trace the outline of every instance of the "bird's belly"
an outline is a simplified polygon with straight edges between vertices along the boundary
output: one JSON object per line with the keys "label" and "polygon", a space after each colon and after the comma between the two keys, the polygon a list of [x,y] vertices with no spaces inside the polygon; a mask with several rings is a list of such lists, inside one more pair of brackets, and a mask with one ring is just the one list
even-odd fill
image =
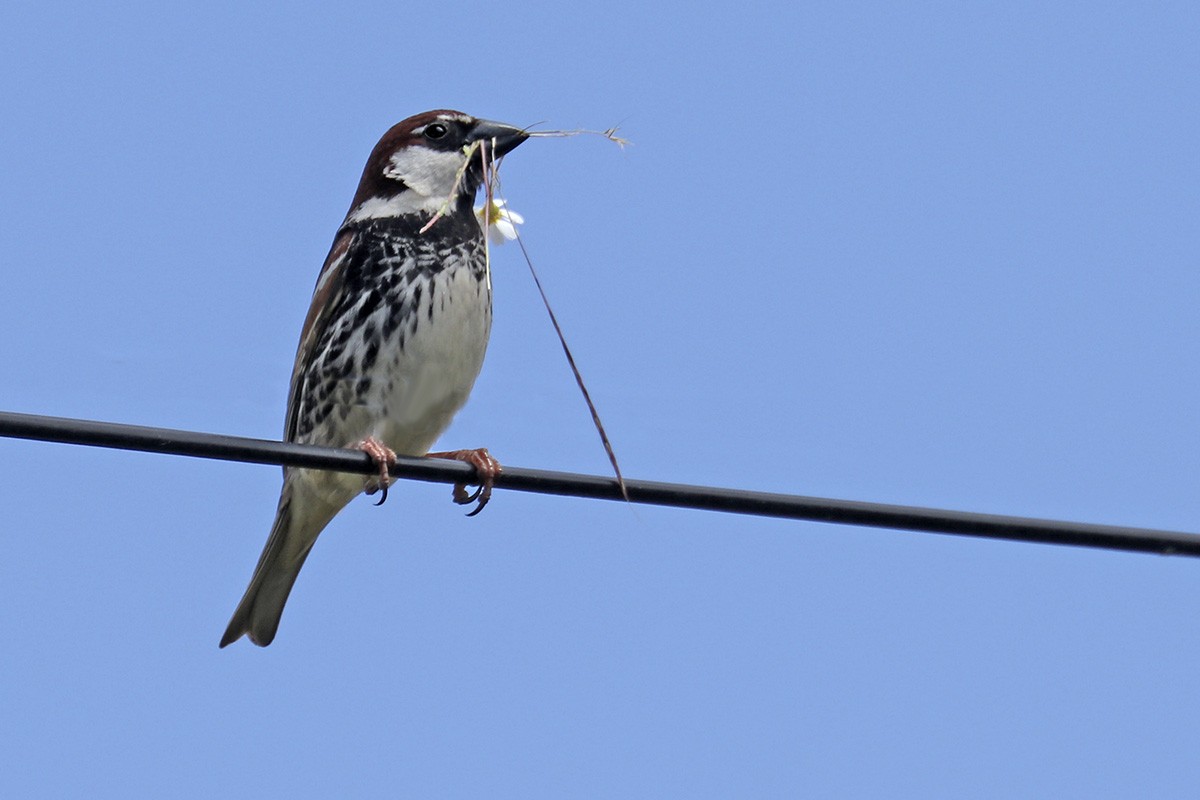
{"label": "bird's belly", "polygon": [[400,454],[424,455],[465,403],[481,368],[489,338],[491,319],[490,282],[474,277],[469,270],[459,269],[435,275],[416,312],[415,326],[403,325],[383,342],[374,364],[361,375],[369,380],[368,386],[356,403],[359,425],[367,429],[358,438],[374,436]]}

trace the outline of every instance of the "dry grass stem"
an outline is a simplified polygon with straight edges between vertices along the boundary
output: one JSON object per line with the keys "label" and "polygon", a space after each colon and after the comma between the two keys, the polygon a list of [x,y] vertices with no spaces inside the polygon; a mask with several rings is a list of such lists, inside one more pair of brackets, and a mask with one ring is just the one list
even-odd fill
{"label": "dry grass stem", "polygon": [[459,195],[463,177],[472,160],[476,151],[480,149],[482,141],[474,141],[465,149],[467,157],[457,172],[453,188],[442,205],[430,220],[419,230],[420,235],[427,232],[434,224],[448,212],[450,207]]}
{"label": "dry grass stem", "polygon": [[526,131],[530,137],[570,137],[580,135],[597,135],[615,143],[622,149],[632,144],[629,140],[616,135],[619,127],[615,126],[602,131],[583,129],[536,131]]}
{"label": "dry grass stem", "polygon": [[[630,501],[629,494],[616,455],[598,412],[587,388],[555,314],[519,232],[514,229],[515,237],[542,300],[579,389],[587,406],[607,456],[613,469],[619,489],[626,502]],[[493,171],[488,189],[488,204],[492,202],[493,191],[507,204],[501,192],[498,171]]]}

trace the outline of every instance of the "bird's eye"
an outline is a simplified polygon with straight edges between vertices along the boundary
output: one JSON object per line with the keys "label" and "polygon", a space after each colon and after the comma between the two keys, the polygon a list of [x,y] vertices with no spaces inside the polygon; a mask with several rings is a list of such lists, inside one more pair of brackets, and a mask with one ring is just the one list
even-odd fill
{"label": "bird's eye", "polygon": [[425,127],[424,135],[427,139],[434,140],[441,139],[447,135],[448,129],[446,125],[439,123],[433,123]]}

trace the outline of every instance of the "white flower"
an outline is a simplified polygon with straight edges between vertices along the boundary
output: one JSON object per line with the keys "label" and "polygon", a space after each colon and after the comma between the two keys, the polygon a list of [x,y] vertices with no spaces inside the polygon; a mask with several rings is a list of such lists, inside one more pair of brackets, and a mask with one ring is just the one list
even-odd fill
{"label": "white flower", "polygon": [[482,227],[487,230],[490,242],[498,245],[517,238],[516,225],[523,224],[525,220],[522,215],[506,208],[506,201],[493,198],[488,206],[479,206],[475,208],[475,213]]}

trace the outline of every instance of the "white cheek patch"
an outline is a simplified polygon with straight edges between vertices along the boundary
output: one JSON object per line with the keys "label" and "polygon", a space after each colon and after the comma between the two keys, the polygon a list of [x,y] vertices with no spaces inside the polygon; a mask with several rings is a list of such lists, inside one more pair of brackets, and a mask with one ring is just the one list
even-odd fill
{"label": "white cheek patch", "polygon": [[400,150],[393,155],[384,171],[387,178],[402,181],[412,192],[444,201],[455,189],[460,170],[465,162],[465,153],[461,151],[445,152],[418,146],[411,146]]}

